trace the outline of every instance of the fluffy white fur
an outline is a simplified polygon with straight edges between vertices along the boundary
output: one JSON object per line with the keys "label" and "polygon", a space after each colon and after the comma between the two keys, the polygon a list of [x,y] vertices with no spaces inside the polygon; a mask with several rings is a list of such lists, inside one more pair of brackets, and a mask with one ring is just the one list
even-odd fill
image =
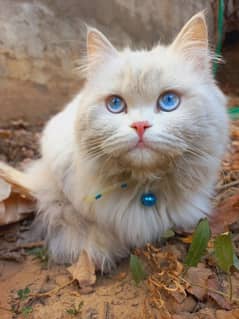
{"label": "fluffy white fur", "polygon": [[[211,60],[208,48],[207,30],[203,14],[199,13],[189,21],[172,44],[168,46],[158,45],[151,50],[132,51],[128,49],[119,52],[112,45],[98,30],[90,29],[88,33],[87,61],[84,67],[87,77],[85,86],[67,107],[48,122],[44,131],[41,142],[42,157],[29,168],[28,175],[38,201],[39,211],[35,224],[34,233],[44,235],[52,258],[58,263],[71,263],[77,259],[82,249],[86,250],[98,267],[104,270],[110,269],[118,259],[127,255],[130,248],[143,246],[148,242],[157,241],[168,228],[181,228],[186,229],[195,225],[198,220],[210,214],[211,210],[210,200],[228,137],[228,120],[225,107],[226,99],[215,83],[211,70]],[[181,104],[174,112],[157,112],[156,107],[157,97],[166,90],[173,90],[181,94]],[[105,97],[115,93],[123,97],[128,106],[127,113],[113,114],[105,108]],[[135,147],[138,141],[137,133],[131,126],[132,122],[148,120],[152,126],[145,131],[144,138],[146,148]],[[123,190],[117,187],[99,200],[88,201],[87,197],[125,181],[129,182],[129,187]],[[142,193],[148,190],[154,192],[158,198],[157,205],[151,208],[142,206],[140,200]]]}

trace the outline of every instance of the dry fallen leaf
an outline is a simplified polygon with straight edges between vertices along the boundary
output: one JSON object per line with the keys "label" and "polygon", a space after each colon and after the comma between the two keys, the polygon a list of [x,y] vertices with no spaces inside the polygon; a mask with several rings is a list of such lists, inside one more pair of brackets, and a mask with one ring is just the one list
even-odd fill
{"label": "dry fallen leaf", "polygon": [[208,287],[210,288],[208,292],[208,296],[214,300],[220,308],[227,309],[225,310],[229,310],[231,309],[231,305],[230,304],[225,298],[225,297],[215,292],[216,291],[221,291],[222,289],[215,274],[212,274],[208,280]]}
{"label": "dry fallen leaf", "polygon": [[210,220],[210,224],[211,230],[213,234],[219,234],[223,232],[228,231],[228,226],[237,221],[238,221],[239,217],[239,194],[237,194],[226,199],[220,206],[216,208],[212,217]]}
{"label": "dry fallen leaf", "polygon": [[219,282],[217,277],[209,268],[205,268],[204,264],[200,264],[196,267],[191,267],[188,271],[185,276],[185,280],[191,284],[186,290],[193,295],[201,301],[205,300],[209,297],[216,302],[219,307],[227,310],[231,310],[231,305],[224,296],[216,292],[222,292],[222,288]]}
{"label": "dry fallen leaf", "polygon": [[208,284],[208,279],[210,275],[212,275],[211,269],[205,268],[203,264],[198,264],[198,266],[196,267],[190,267],[187,272],[184,279],[190,283],[190,285],[187,289],[187,291],[196,297],[197,299],[201,300],[201,301],[207,297],[208,289],[207,290]]}
{"label": "dry fallen leaf", "polygon": [[13,193],[12,193],[9,198],[5,199],[4,201],[0,202],[0,225],[4,225],[19,221],[26,217],[29,213],[33,213],[35,209],[35,203],[31,200],[24,198],[23,199],[20,195]]}
{"label": "dry fallen leaf", "polygon": [[91,286],[96,282],[95,265],[85,250],[83,250],[77,262],[71,266],[66,269],[71,273],[71,274],[73,278],[74,279],[78,282],[81,288],[83,288]]}
{"label": "dry fallen leaf", "polygon": [[0,161],[0,225],[4,225],[16,222],[25,218],[27,214],[34,212],[35,208],[35,201],[31,193],[31,189],[30,184],[27,178],[26,174],[16,170],[5,164]]}

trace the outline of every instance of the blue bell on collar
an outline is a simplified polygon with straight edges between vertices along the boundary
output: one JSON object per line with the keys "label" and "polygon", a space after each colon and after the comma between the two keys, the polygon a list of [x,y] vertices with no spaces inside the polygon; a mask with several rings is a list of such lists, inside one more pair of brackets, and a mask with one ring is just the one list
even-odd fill
{"label": "blue bell on collar", "polygon": [[141,202],[143,206],[150,207],[154,206],[156,204],[157,200],[157,199],[156,195],[151,192],[146,193],[142,194],[141,198]]}

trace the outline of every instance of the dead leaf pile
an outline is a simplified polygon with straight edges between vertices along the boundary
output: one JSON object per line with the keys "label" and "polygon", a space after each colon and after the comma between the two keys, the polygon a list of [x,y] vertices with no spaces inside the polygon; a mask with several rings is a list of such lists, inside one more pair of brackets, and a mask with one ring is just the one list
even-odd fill
{"label": "dead leaf pile", "polygon": [[[176,255],[169,251],[168,247],[164,250],[156,248],[148,244],[144,251],[138,250],[137,253],[141,258],[145,260],[149,268],[149,275],[147,281],[148,294],[145,299],[144,308],[144,318],[154,318],[156,312],[158,318],[173,318],[178,319],[195,318],[205,318],[200,316],[201,308],[209,307],[213,309],[215,317],[215,309],[222,309],[225,314],[234,307],[229,301],[227,295],[227,291],[221,283],[221,279],[208,265],[200,263],[197,267],[190,267],[186,273],[182,263],[177,259]],[[188,318],[189,313],[194,313],[194,316]]]}
{"label": "dead leaf pile", "polygon": [[217,276],[210,268],[206,268],[205,265],[200,263],[197,267],[191,267],[187,272],[184,277],[185,283],[187,284],[186,288],[187,292],[194,296],[200,301],[204,301],[209,298],[216,302],[219,307],[229,311],[232,307],[225,297],[226,293],[223,293],[223,287],[221,286]]}
{"label": "dead leaf pile", "polygon": [[180,280],[180,276],[183,270],[183,266],[181,262],[178,261],[175,255],[171,252],[167,251],[163,251],[151,245],[147,245],[144,251],[139,250],[137,252],[146,262],[149,268],[149,275],[147,280],[147,284],[149,293],[145,300],[144,309],[144,318],[153,318],[153,314],[152,309],[156,309],[167,318],[171,318],[169,310],[174,312],[179,304],[183,304],[191,308],[191,306],[184,302],[187,296],[185,288],[185,283]]}

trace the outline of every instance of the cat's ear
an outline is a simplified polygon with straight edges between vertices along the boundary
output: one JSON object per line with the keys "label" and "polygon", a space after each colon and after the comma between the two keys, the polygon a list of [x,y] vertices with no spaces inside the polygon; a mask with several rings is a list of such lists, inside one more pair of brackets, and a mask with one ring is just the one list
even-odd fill
{"label": "cat's ear", "polygon": [[101,32],[94,28],[88,28],[87,33],[87,59],[88,67],[89,71],[93,70],[103,63],[109,59],[114,57],[117,56],[118,52],[114,46],[111,43]]}
{"label": "cat's ear", "polygon": [[204,68],[209,66],[210,56],[209,57],[208,38],[208,31],[206,22],[204,12],[200,12],[193,16],[184,26],[175,39],[171,45],[172,49],[178,52],[182,52],[186,57],[193,61],[198,68]]}

